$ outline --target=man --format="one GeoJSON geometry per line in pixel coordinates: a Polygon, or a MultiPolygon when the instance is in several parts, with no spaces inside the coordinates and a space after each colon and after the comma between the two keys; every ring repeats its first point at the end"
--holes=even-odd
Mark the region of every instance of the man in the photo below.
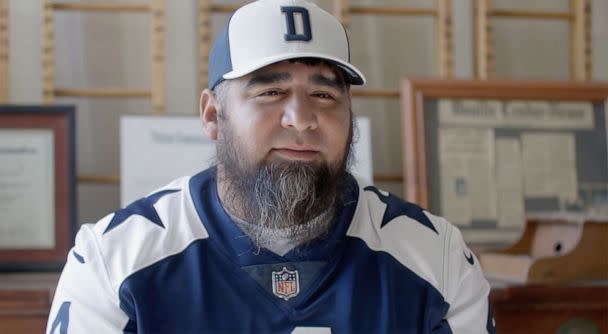
{"type": "Polygon", "coordinates": [[[268,333],[494,333],[487,297],[489,289],[474,256],[465,246],[458,230],[444,220],[373,186],[357,182],[347,171],[353,134],[350,85],[361,85],[366,80],[350,62],[346,32],[336,19],[311,3],[300,0],[262,0],[239,8],[214,44],[209,61],[209,88],[203,91],[200,102],[202,126],[207,136],[217,142],[217,165],[194,176],[181,178],[92,225],[84,225],[78,234],[57,289],[47,328],[49,333],[223,333],[251,332],[268,333]]]}

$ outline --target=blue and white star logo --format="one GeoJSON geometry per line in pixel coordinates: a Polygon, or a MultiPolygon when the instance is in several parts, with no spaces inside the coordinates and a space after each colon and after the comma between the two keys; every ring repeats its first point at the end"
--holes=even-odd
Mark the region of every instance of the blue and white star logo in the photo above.
{"type": "Polygon", "coordinates": [[[373,186],[367,186],[363,190],[375,193],[382,202],[386,204],[386,208],[382,219],[381,228],[382,228],[394,219],[400,216],[406,216],[422,224],[438,234],[438,233],[433,224],[428,218],[421,208],[411,203],[406,202],[394,195],[389,193],[387,195],[383,194],[380,190],[373,186]]]}
{"type": "Polygon", "coordinates": [[[174,190],[163,190],[146,197],[140,199],[134,202],[125,208],[116,211],[114,216],[108,225],[104,232],[104,235],[124,222],[133,215],[139,215],[147,219],[154,224],[164,228],[164,226],[153,205],[161,198],[166,195],[180,191],[178,188],[174,190]]]}

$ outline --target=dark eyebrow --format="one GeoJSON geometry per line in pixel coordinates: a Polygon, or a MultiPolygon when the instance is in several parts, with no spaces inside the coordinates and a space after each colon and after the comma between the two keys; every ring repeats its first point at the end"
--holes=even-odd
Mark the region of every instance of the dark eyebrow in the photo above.
{"type": "Polygon", "coordinates": [[[309,81],[313,83],[318,85],[327,86],[340,90],[340,91],[344,91],[345,89],[344,85],[340,83],[337,79],[338,78],[331,78],[325,75],[321,74],[314,74],[309,77],[309,81]]]}
{"type": "Polygon", "coordinates": [[[273,72],[269,73],[263,73],[253,74],[253,77],[247,82],[246,87],[247,89],[253,86],[261,84],[262,85],[288,81],[291,79],[291,74],[284,72],[273,72]]]}

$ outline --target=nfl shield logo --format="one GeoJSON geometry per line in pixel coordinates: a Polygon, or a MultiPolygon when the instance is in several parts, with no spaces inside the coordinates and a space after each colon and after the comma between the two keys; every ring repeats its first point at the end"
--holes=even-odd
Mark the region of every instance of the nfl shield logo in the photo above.
{"type": "Polygon", "coordinates": [[[272,274],[272,284],[273,292],[276,296],[285,300],[286,301],[293,297],[297,296],[300,291],[299,282],[299,275],[297,270],[289,271],[284,266],[281,271],[277,272],[273,271],[272,274]]]}

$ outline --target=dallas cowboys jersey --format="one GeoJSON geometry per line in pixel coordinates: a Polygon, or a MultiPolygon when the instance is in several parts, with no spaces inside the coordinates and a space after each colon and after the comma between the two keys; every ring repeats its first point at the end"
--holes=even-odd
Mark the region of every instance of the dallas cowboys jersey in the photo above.
{"type": "Polygon", "coordinates": [[[221,205],[218,197],[214,169],[209,169],[194,176],[179,179],[145,198],[103,218],[96,225],[86,224],[79,231],[56,290],[47,328],[48,333],[337,333],[494,333],[488,301],[489,285],[482,275],[477,259],[466,247],[458,230],[446,221],[375,187],[361,184],[351,177],[338,210],[336,222],[328,234],[295,248],[282,256],[263,249],[257,250],[249,239],[234,224],[221,205]]]}

